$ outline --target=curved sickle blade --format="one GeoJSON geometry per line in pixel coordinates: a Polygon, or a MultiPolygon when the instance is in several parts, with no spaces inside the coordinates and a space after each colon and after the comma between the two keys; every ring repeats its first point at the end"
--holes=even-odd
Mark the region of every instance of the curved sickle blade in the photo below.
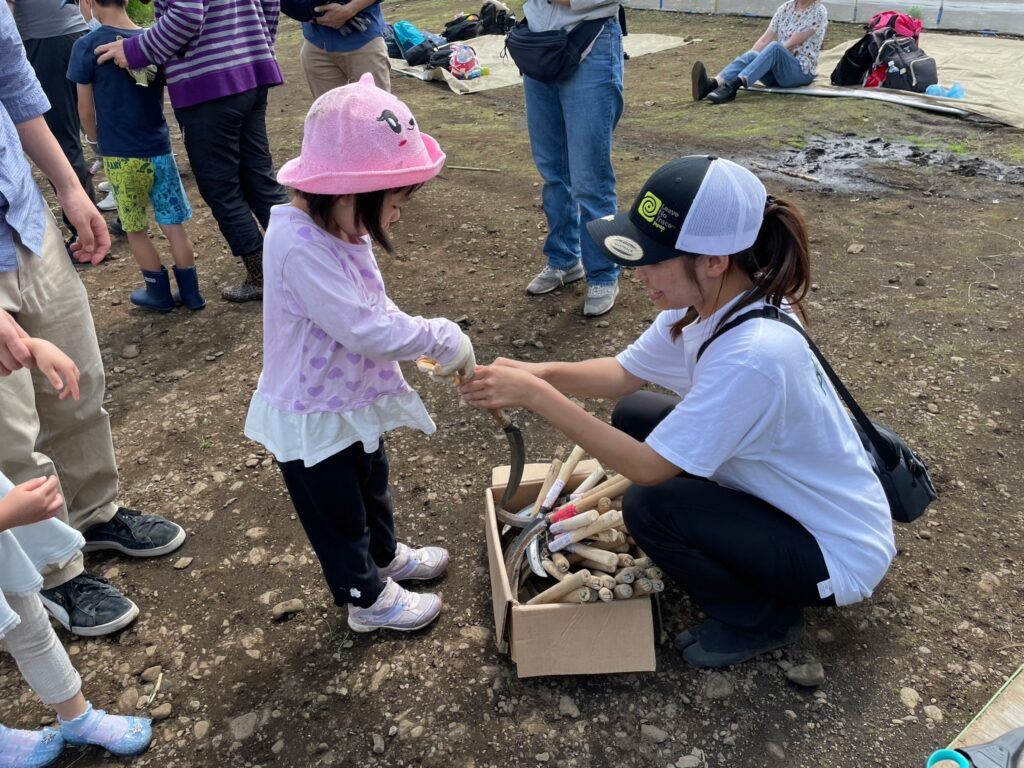
{"type": "Polygon", "coordinates": [[[518,490],[522,479],[526,460],[525,446],[522,434],[518,426],[508,421],[506,416],[502,427],[508,441],[510,450],[510,467],[508,483],[499,505],[502,509],[507,510],[512,499],[518,490]]]}
{"type": "Polygon", "coordinates": [[[520,573],[530,544],[535,540],[547,529],[548,521],[545,515],[538,515],[530,520],[529,524],[520,533],[507,548],[505,554],[505,563],[511,591],[514,596],[518,595],[520,573]]]}

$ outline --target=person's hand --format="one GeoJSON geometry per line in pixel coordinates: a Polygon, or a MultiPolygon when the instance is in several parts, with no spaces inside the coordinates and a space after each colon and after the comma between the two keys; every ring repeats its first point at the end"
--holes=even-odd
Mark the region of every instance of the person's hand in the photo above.
{"type": "Polygon", "coordinates": [[[496,366],[511,367],[526,371],[536,376],[540,376],[540,370],[542,365],[538,363],[532,363],[509,358],[500,357],[495,359],[491,365],[496,366]]]}
{"type": "Polygon", "coordinates": [[[437,364],[434,368],[431,375],[440,378],[448,377],[454,374],[459,374],[465,382],[472,379],[476,368],[476,361],[472,341],[464,332],[461,337],[459,351],[453,360],[445,364],[437,364]]]}
{"type": "Polygon", "coordinates": [[[327,3],[329,4],[314,7],[314,12],[321,15],[316,17],[315,22],[320,25],[330,27],[335,29],[339,29],[349,22],[356,14],[358,11],[351,9],[349,4],[344,5],[336,3],[327,3]]]}
{"type": "Polygon", "coordinates": [[[36,478],[16,486],[0,500],[0,529],[7,529],[31,524],[54,517],[60,510],[64,502],[59,486],[58,477],[53,476],[36,478]]]}
{"type": "Polygon", "coordinates": [[[58,190],[58,198],[65,215],[77,232],[77,239],[71,246],[72,255],[80,262],[88,262],[98,265],[110,251],[110,236],[105,220],[76,178],[67,188],[58,190]]]}
{"type": "Polygon", "coordinates": [[[5,376],[24,367],[30,367],[33,361],[32,354],[25,342],[28,337],[26,333],[8,313],[0,308],[0,376],[5,376]]]}
{"type": "Polygon", "coordinates": [[[128,63],[124,51],[124,41],[119,39],[109,43],[101,45],[94,49],[94,54],[97,55],[97,64],[103,64],[109,61],[113,61],[117,66],[127,69],[128,63]]]}
{"type": "Polygon", "coordinates": [[[31,353],[34,364],[47,378],[50,383],[59,393],[59,399],[62,400],[70,396],[75,400],[79,399],[79,388],[78,384],[80,376],[79,370],[71,358],[50,342],[36,338],[31,338],[24,341],[31,353]]]}
{"type": "Polygon", "coordinates": [[[506,365],[477,366],[474,378],[459,385],[459,393],[466,402],[475,407],[483,409],[494,409],[516,407],[530,407],[534,395],[543,387],[547,386],[545,382],[522,368],[506,365]]]}

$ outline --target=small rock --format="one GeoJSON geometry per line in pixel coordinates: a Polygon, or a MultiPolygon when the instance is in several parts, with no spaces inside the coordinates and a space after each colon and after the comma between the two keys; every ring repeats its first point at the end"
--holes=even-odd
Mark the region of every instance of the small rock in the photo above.
{"type": "Polygon", "coordinates": [[[373,674],[369,688],[370,693],[378,691],[382,683],[387,677],[392,669],[389,663],[383,663],[380,668],[373,674]]]}
{"type": "Polygon", "coordinates": [[[276,604],[272,609],[272,616],[275,621],[280,620],[300,612],[304,610],[305,606],[303,601],[299,599],[291,599],[276,604]]]}
{"type": "Polygon", "coordinates": [[[372,750],[374,753],[379,755],[385,753],[385,743],[382,735],[373,732],[372,737],[372,750]]]}
{"type": "Polygon", "coordinates": [[[254,711],[232,719],[229,723],[229,729],[233,738],[237,741],[243,741],[248,739],[254,734],[258,720],[258,715],[254,711]]]}
{"type": "Polygon", "coordinates": [[[203,720],[196,723],[193,728],[194,737],[198,740],[202,740],[208,735],[211,725],[208,721],[203,720]]]}
{"type": "Polygon", "coordinates": [[[259,595],[258,601],[260,604],[268,606],[275,602],[280,594],[280,590],[271,590],[259,595]]]}
{"type": "Polygon", "coordinates": [[[997,588],[1001,586],[1001,581],[996,575],[989,572],[983,572],[978,582],[978,589],[985,594],[992,594],[997,588]]]}
{"type": "Polygon", "coordinates": [[[705,684],[704,691],[704,698],[713,700],[725,698],[731,695],[734,691],[734,686],[730,678],[722,673],[715,672],[710,674],[705,684]]]}
{"type": "Polygon", "coordinates": [[[156,665],[145,669],[141,674],[140,679],[144,682],[153,683],[158,679],[162,671],[162,666],[156,665]]]}
{"type": "Polygon", "coordinates": [[[825,676],[823,668],[820,662],[814,661],[792,666],[786,673],[787,679],[799,685],[806,687],[816,687],[821,685],[825,681],[825,676]]]}
{"type": "Polygon", "coordinates": [[[899,696],[901,701],[909,710],[914,711],[920,702],[920,695],[915,689],[908,687],[903,687],[900,689],[899,696]]]}
{"type": "Polygon", "coordinates": [[[103,578],[109,581],[113,581],[119,578],[121,574],[120,570],[117,566],[112,566],[105,569],[102,574],[103,578]]]}
{"type": "Polygon", "coordinates": [[[460,627],[459,632],[460,636],[476,644],[483,646],[489,643],[491,636],[491,630],[486,627],[473,625],[469,626],[460,627]]]}
{"type": "Polygon", "coordinates": [[[118,698],[118,711],[128,714],[135,711],[139,700],[140,695],[138,690],[135,686],[125,689],[118,698]]]}
{"type": "Polygon", "coordinates": [[[547,763],[550,759],[550,753],[546,752],[542,752],[535,755],[535,760],[540,763],[547,763]]]}
{"type": "Polygon", "coordinates": [[[929,402],[926,407],[928,412],[934,414],[939,414],[939,405],[933,402],[929,402]]]}
{"type": "Polygon", "coordinates": [[[937,723],[941,723],[943,721],[944,717],[943,713],[940,708],[934,705],[927,705],[922,709],[927,719],[931,720],[937,723]]]}
{"type": "Polygon", "coordinates": [[[149,711],[149,715],[155,720],[165,720],[171,716],[171,702],[166,701],[158,707],[155,707],[149,711]]]}
{"type": "Polygon", "coordinates": [[[700,757],[693,755],[685,755],[677,760],[675,764],[676,768],[700,768],[702,761],[700,757]]]}
{"type": "Polygon", "coordinates": [[[647,724],[641,725],[641,739],[646,742],[656,744],[660,744],[664,742],[669,738],[669,734],[665,731],[653,725],[647,724]]]}
{"type": "Polygon", "coordinates": [[[121,353],[121,357],[125,359],[133,359],[138,357],[140,353],[138,346],[133,344],[128,344],[130,345],[125,346],[121,353]]]}
{"type": "Polygon", "coordinates": [[[858,243],[854,243],[849,245],[847,249],[847,254],[859,254],[864,251],[866,246],[863,244],[858,243]]]}
{"type": "Polygon", "coordinates": [[[834,641],[834,636],[832,632],[826,629],[819,629],[816,636],[818,641],[822,643],[830,643],[834,641]]]}
{"type": "Polygon", "coordinates": [[[915,280],[915,286],[922,287],[926,286],[928,281],[923,277],[917,277],[915,280]]]}
{"type": "Polygon", "coordinates": [[[766,745],[766,750],[771,756],[780,761],[786,760],[786,754],[781,746],[774,742],[768,742],[766,745]]]}
{"type": "Polygon", "coordinates": [[[271,748],[271,752],[276,755],[281,753],[285,747],[285,743],[283,739],[280,739],[274,743],[271,748]]]}
{"type": "Polygon", "coordinates": [[[574,719],[579,718],[581,713],[572,698],[564,695],[560,697],[558,707],[560,716],[572,718],[574,719]]]}
{"type": "Polygon", "coordinates": [[[186,568],[193,562],[194,558],[192,557],[181,557],[173,564],[173,568],[177,570],[182,570],[186,568]]]}

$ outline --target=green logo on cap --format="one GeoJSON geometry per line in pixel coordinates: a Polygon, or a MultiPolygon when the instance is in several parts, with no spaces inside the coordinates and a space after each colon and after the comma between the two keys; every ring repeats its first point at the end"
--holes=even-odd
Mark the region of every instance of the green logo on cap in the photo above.
{"type": "Polygon", "coordinates": [[[655,195],[652,192],[648,191],[641,200],[637,209],[638,214],[645,220],[653,224],[663,205],[662,201],[655,195]]]}

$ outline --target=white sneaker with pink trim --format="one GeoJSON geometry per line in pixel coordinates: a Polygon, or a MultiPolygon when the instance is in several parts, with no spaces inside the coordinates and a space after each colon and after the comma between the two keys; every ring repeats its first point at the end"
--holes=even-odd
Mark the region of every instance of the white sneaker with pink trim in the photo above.
{"type": "Polygon", "coordinates": [[[437,618],[441,609],[441,599],[437,595],[429,593],[415,593],[405,590],[389,577],[383,590],[374,604],[366,609],[350,604],[348,615],[348,625],[355,632],[370,632],[382,628],[403,631],[411,631],[419,629],[429,624],[437,618]]]}
{"type": "Polygon", "coordinates": [[[436,578],[445,571],[449,563],[449,554],[446,549],[439,547],[426,547],[414,549],[402,543],[397,543],[395,559],[385,568],[379,568],[379,574],[382,579],[390,578],[396,581],[415,580],[428,580],[436,578]]]}

